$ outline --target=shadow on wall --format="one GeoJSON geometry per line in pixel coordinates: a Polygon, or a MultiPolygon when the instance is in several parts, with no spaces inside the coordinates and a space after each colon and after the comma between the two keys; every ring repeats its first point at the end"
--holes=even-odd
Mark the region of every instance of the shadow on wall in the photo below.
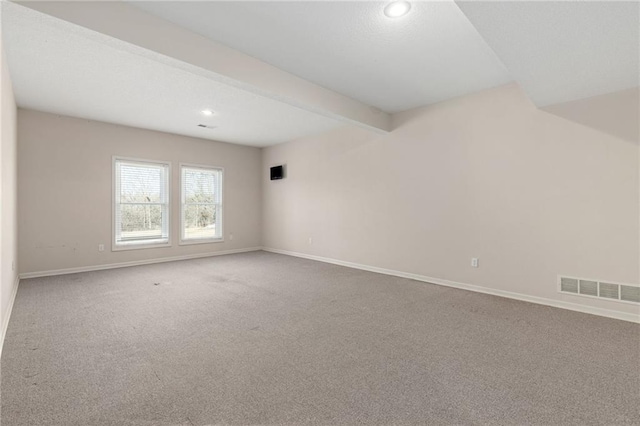
{"type": "Polygon", "coordinates": [[[635,144],[640,143],[639,117],[640,113],[640,87],[629,89],[579,100],[543,107],[541,110],[594,129],[635,144]]]}
{"type": "MultiPolygon", "coordinates": [[[[513,86],[518,88],[516,92],[527,101],[531,108],[539,110],[607,134],[631,143],[640,144],[640,87],[633,88],[583,99],[538,108],[530,100],[524,91],[515,83],[509,83],[503,87],[513,86]]],[[[429,111],[431,120],[435,127],[440,119],[432,114],[440,114],[443,119],[451,120],[452,114],[455,118],[455,109],[459,107],[459,97],[433,105],[400,112],[393,115],[393,131],[412,125],[414,122],[422,127],[421,131],[424,135],[429,133],[429,126],[425,127],[424,120],[425,111],[429,111]]],[[[486,102],[486,98],[482,96],[484,91],[465,96],[465,100],[472,100],[476,96],[481,102],[486,102]]],[[[468,116],[461,110],[461,118],[468,120],[468,116]]],[[[496,118],[489,114],[488,119],[496,118]]],[[[507,109],[512,107],[509,105],[504,105],[507,109]]],[[[455,126],[455,119],[451,122],[455,126]]]]}

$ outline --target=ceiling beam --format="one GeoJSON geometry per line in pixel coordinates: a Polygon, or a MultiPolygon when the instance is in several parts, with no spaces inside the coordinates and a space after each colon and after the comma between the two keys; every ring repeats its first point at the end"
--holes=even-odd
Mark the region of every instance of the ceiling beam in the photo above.
{"type": "Polygon", "coordinates": [[[255,94],[289,104],[298,108],[379,133],[385,133],[391,130],[391,116],[385,112],[305,80],[266,63],[147,13],[124,2],[60,1],[16,1],[22,5],[94,31],[96,39],[101,39],[113,47],[120,48],[255,94]],[[121,43],[109,42],[109,38],[118,39],[121,43]]]}

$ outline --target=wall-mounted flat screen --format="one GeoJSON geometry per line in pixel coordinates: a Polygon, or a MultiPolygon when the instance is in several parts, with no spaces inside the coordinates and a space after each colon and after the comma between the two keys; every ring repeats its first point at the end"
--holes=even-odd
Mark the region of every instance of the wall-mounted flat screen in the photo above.
{"type": "Polygon", "coordinates": [[[284,177],[284,166],[282,165],[278,165],[280,166],[275,166],[270,168],[270,179],[272,180],[276,180],[283,179],[284,177]]]}

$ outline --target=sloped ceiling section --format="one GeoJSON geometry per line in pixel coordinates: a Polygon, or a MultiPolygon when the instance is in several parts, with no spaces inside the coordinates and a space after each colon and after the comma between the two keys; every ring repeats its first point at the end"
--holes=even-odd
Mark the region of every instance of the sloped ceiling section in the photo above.
{"type": "Polygon", "coordinates": [[[312,133],[319,133],[338,126],[337,122],[270,99],[261,97],[158,62],[94,40],[85,29],[16,5],[8,12],[3,13],[3,29],[8,61],[12,74],[17,103],[20,107],[203,138],[256,146],[263,146],[289,140],[312,133]],[[213,117],[204,117],[199,112],[207,107],[217,112],[213,117]],[[215,129],[201,128],[197,124],[214,125],[215,129]]]}
{"type": "Polygon", "coordinates": [[[193,2],[135,1],[130,4],[210,39],[252,56],[305,79],[391,113],[426,105],[508,83],[512,80],[505,67],[452,0],[440,1],[414,1],[408,14],[400,18],[390,19],[382,13],[387,2],[371,1],[217,1],[193,2]]]}
{"type": "Polygon", "coordinates": [[[19,105],[34,109],[248,145],[265,146],[315,134],[346,123],[380,133],[391,131],[391,113],[426,105],[516,81],[540,109],[627,139],[637,139],[638,118],[628,111],[637,110],[638,86],[640,63],[638,46],[640,2],[536,1],[413,1],[410,13],[394,20],[383,15],[386,2],[370,1],[337,2],[329,1],[280,2],[276,1],[210,2],[173,1],[125,2],[46,1],[2,2],[6,47],[19,105]],[[212,108],[218,113],[209,118],[198,115],[201,108],[212,108]],[[597,113],[597,111],[626,109],[624,114],[597,113]],[[217,127],[213,130],[196,127],[199,123],[217,127]]]}
{"type": "Polygon", "coordinates": [[[598,1],[456,1],[460,8],[506,66],[511,74],[538,107],[544,107],[637,87],[639,83],[640,2],[598,1]]]}
{"type": "Polygon", "coordinates": [[[2,2],[2,30],[19,106],[44,111],[215,140],[254,146],[266,146],[323,132],[345,123],[384,133],[389,130],[390,117],[377,109],[299,78],[260,61],[157,18],[121,2],[2,2]],[[211,117],[204,117],[199,112],[206,108],[217,112],[211,117]],[[215,129],[198,127],[200,123],[215,129]]]}

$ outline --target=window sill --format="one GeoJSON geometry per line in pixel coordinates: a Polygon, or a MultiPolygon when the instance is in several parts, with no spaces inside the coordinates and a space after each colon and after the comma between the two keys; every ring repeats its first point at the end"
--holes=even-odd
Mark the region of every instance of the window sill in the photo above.
{"type": "Polygon", "coordinates": [[[220,238],[209,239],[205,239],[197,240],[199,239],[185,240],[181,240],[178,245],[186,245],[203,244],[207,244],[224,242],[224,238],[220,236],[220,238]]]}
{"type": "Polygon", "coordinates": [[[122,251],[142,249],[163,248],[171,247],[172,246],[170,242],[155,243],[151,242],[144,243],[140,243],[118,244],[112,244],[112,251],[122,251]]]}

